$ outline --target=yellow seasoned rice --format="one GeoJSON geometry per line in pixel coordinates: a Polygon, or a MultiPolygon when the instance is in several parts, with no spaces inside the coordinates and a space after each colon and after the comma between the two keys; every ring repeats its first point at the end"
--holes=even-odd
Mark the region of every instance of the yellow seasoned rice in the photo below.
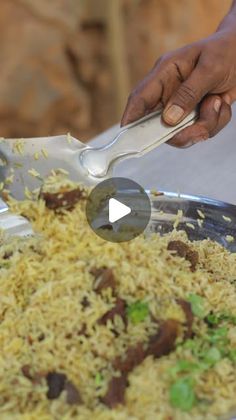
{"type": "MultiPolygon", "coordinates": [[[[57,213],[46,208],[44,200],[33,201],[29,199],[21,202],[9,200],[12,211],[22,214],[31,220],[36,235],[28,239],[8,239],[0,249],[1,262],[0,271],[0,419],[33,420],[59,420],[64,419],[95,420],[215,419],[231,410],[235,406],[236,386],[236,364],[224,354],[218,362],[195,377],[196,402],[190,411],[184,411],[171,405],[169,393],[173,378],[169,372],[179,360],[193,360],[189,350],[180,345],[167,356],[155,359],[150,355],[128,375],[129,385],[126,390],[125,403],[112,410],[100,402],[100,397],[105,394],[109,380],[114,372],[110,362],[117,356],[125,354],[127,347],[141,341],[145,342],[156,327],[153,318],[165,320],[171,318],[183,322],[184,313],[176,303],[177,298],[187,299],[192,294],[202,297],[206,313],[228,313],[236,317],[236,257],[217,244],[208,240],[191,243],[183,232],[174,232],[163,237],[157,234],[147,237],[141,236],[131,241],[119,244],[107,242],[96,236],[87,223],[84,209],[86,201],[79,202],[73,210],[57,213]],[[128,302],[145,301],[148,305],[151,315],[138,324],[128,323],[126,332],[121,318],[117,317],[114,322],[118,336],[113,335],[113,323],[98,325],[97,320],[114,305],[114,299],[109,289],[101,296],[94,291],[94,278],[90,271],[95,267],[105,267],[112,268],[117,284],[117,294],[128,302]],[[41,383],[33,383],[21,373],[24,365],[30,365],[34,373],[61,372],[79,389],[83,405],[67,405],[64,391],[58,399],[47,400],[47,386],[45,378],[41,383]],[[189,262],[167,250],[168,242],[173,239],[183,241],[199,254],[199,263],[195,272],[191,271],[189,262]],[[102,371],[103,378],[99,388],[96,383],[97,374],[102,371]],[[85,296],[91,304],[85,309],[81,302],[85,296]],[[87,337],[78,333],[86,325],[87,337]]],[[[227,327],[227,338],[230,348],[236,350],[236,325],[227,319],[222,325],[227,327]]],[[[203,318],[194,316],[194,333],[200,337],[206,337],[208,326],[203,318]]],[[[177,377],[181,377],[182,373],[177,373],[177,377]]]]}

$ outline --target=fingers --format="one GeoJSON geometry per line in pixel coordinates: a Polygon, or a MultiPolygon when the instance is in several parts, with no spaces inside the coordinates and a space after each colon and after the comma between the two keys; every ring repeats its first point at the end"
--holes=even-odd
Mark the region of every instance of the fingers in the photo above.
{"type": "Polygon", "coordinates": [[[174,125],[180,122],[187,115],[193,110],[202,99],[214,86],[215,81],[213,75],[204,73],[204,67],[199,64],[196,67],[190,75],[187,80],[182,83],[179,87],[176,92],[173,93],[166,106],[163,113],[163,118],[166,123],[170,125],[174,125]]]}
{"type": "Polygon", "coordinates": [[[179,133],[172,138],[168,143],[173,146],[178,147],[184,148],[189,147],[201,141],[207,140],[209,137],[213,137],[215,135],[230,121],[231,117],[231,107],[218,95],[208,95],[202,102],[200,106],[200,113],[198,121],[194,124],[184,129],[179,133]]]}
{"type": "Polygon", "coordinates": [[[129,97],[124,113],[121,120],[121,126],[126,125],[144,116],[150,112],[155,110],[158,106],[160,101],[162,89],[162,82],[154,83],[154,79],[149,76],[147,76],[138,86],[135,90],[129,97]]]}
{"type": "Polygon", "coordinates": [[[219,117],[216,127],[210,133],[209,137],[213,137],[219,132],[230,122],[232,115],[232,113],[231,106],[224,101],[222,101],[219,117]]]}
{"type": "Polygon", "coordinates": [[[158,72],[158,68],[154,68],[146,77],[134,90],[129,97],[123,116],[121,120],[121,126],[126,125],[136,120],[157,109],[161,104],[160,102],[163,95],[164,85],[163,76],[162,72],[158,72]]]}
{"type": "Polygon", "coordinates": [[[234,88],[233,88],[226,92],[222,95],[222,98],[228,105],[232,105],[235,100],[236,102],[236,87],[234,88]]]}
{"type": "Polygon", "coordinates": [[[159,59],[157,63],[153,69],[139,85],[135,89],[131,94],[128,100],[121,122],[121,126],[128,124],[161,107],[167,103],[174,91],[178,90],[180,85],[191,73],[195,65],[199,52],[199,46],[193,46],[189,48],[186,47],[174,53],[168,55],[159,59]]]}

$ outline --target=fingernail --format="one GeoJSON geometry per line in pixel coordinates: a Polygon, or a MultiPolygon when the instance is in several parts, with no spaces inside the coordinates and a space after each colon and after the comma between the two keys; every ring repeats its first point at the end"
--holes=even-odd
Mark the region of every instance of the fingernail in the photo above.
{"type": "Polygon", "coordinates": [[[232,102],[231,98],[229,94],[225,94],[224,96],[223,94],[223,99],[226,104],[231,105],[232,103],[232,102]]]}
{"type": "Polygon", "coordinates": [[[184,111],[180,106],[173,104],[168,108],[164,114],[165,120],[170,123],[173,124],[177,123],[183,116],[184,115],[184,111]]]}
{"type": "Polygon", "coordinates": [[[182,149],[186,149],[192,147],[194,144],[194,142],[190,140],[188,142],[181,146],[182,149]]]}
{"type": "Polygon", "coordinates": [[[221,106],[221,100],[218,98],[217,98],[214,103],[214,109],[216,113],[219,113],[221,106]]]}

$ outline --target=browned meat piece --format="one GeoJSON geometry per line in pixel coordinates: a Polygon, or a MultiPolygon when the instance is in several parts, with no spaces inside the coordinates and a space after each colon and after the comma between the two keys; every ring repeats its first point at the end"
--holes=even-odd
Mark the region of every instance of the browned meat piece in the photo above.
{"type": "Polygon", "coordinates": [[[80,200],[84,198],[84,194],[83,190],[80,189],[82,188],[77,188],[72,190],[59,192],[54,193],[41,190],[40,194],[40,198],[41,198],[45,201],[46,205],[46,207],[52,210],[62,209],[63,208],[69,210],[73,209],[73,208],[80,200]]]}
{"type": "Polygon", "coordinates": [[[124,373],[128,373],[132,371],[135,367],[142,363],[146,356],[146,351],[145,351],[142,343],[137,343],[136,345],[127,349],[126,355],[124,359],[118,357],[114,360],[113,365],[114,369],[115,369],[124,373]]]}
{"type": "Polygon", "coordinates": [[[44,340],[45,339],[45,335],[46,334],[42,333],[38,336],[38,341],[40,342],[44,340]]]}
{"type": "Polygon", "coordinates": [[[64,390],[66,381],[66,375],[61,373],[53,372],[49,372],[46,377],[48,387],[47,398],[50,399],[54,399],[58,398],[63,390],[64,390]]]}
{"type": "Polygon", "coordinates": [[[179,324],[177,321],[169,319],[171,320],[164,321],[160,326],[158,332],[154,336],[150,337],[148,345],[146,351],[144,348],[144,344],[140,342],[134,346],[128,348],[126,354],[124,358],[118,357],[114,360],[113,364],[113,368],[119,371],[124,373],[128,373],[132,371],[135,367],[142,363],[146,356],[151,355],[158,357],[168,354],[174,349],[175,343],[178,333],[178,328],[179,324]]]}
{"type": "Polygon", "coordinates": [[[126,387],[128,383],[126,374],[123,374],[119,377],[112,377],[108,385],[108,389],[104,397],[101,397],[101,402],[102,402],[108,407],[112,409],[113,408],[120,404],[124,404],[125,400],[125,393],[126,387]]]}
{"type": "Polygon", "coordinates": [[[191,267],[191,271],[195,271],[196,269],[196,265],[197,265],[199,261],[199,257],[198,252],[191,249],[188,245],[183,242],[179,240],[174,240],[176,241],[170,241],[167,247],[168,251],[175,251],[177,256],[184,258],[190,262],[191,264],[190,269],[191,267]]]}
{"type": "Polygon", "coordinates": [[[150,337],[146,354],[148,355],[152,355],[157,358],[168,354],[173,350],[175,346],[175,342],[178,334],[178,329],[179,323],[175,320],[171,319],[164,321],[160,324],[158,332],[154,335],[150,337]]]}
{"type": "Polygon", "coordinates": [[[55,399],[59,397],[62,391],[66,390],[66,402],[69,404],[81,404],[82,400],[80,394],[78,390],[72,382],[68,380],[65,374],[55,372],[51,372],[47,374],[46,378],[48,387],[47,398],[50,399],[55,399]]]}
{"type": "Polygon", "coordinates": [[[81,304],[83,307],[85,309],[90,306],[90,303],[87,297],[86,296],[82,299],[81,304]]]}
{"type": "Polygon", "coordinates": [[[82,402],[82,400],[80,394],[78,390],[72,382],[68,381],[67,381],[64,388],[66,392],[66,402],[71,405],[77,404],[81,404],[82,402]]]}
{"type": "Polygon", "coordinates": [[[39,384],[41,383],[43,378],[44,378],[44,373],[32,373],[32,369],[30,365],[23,365],[21,369],[23,375],[28,379],[34,384],[39,384]]]}
{"type": "Polygon", "coordinates": [[[32,374],[30,365],[26,365],[22,366],[21,370],[23,375],[28,379],[31,380],[33,380],[33,376],[32,374]]]}
{"type": "Polygon", "coordinates": [[[199,262],[199,255],[197,251],[193,250],[189,250],[186,256],[186,258],[191,264],[191,266],[190,267],[192,272],[196,271],[196,267],[199,262]]]}
{"type": "Polygon", "coordinates": [[[103,290],[110,287],[114,293],[114,291],[116,286],[116,282],[113,271],[112,269],[104,267],[100,268],[92,268],[90,272],[95,278],[95,284],[94,289],[97,293],[101,293],[102,291],[103,290]]]}
{"type": "Polygon", "coordinates": [[[6,260],[10,259],[13,255],[13,251],[6,251],[3,256],[2,258],[6,260]]]}
{"type": "Polygon", "coordinates": [[[128,348],[124,358],[118,357],[113,361],[113,368],[121,373],[120,378],[112,378],[108,386],[108,390],[105,396],[100,400],[110,408],[114,408],[116,405],[124,403],[124,396],[126,387],[128,383],[127,376],[135,367],[142,363],[146,356],[151,355],[155,357],[160,357],[168,354],[174,349],[177,336],[179,323],[174,320],[170,319],[163,322],[160,326],[156,335],[150,337],[147,349],[145,351],[143,343],[137,343],[135,346],[128,348]]]}
{"type": "Polygon", "coordinates": [[[105,325],[109,319],[110,320],[113,321],[115,315],[119,315],[123,320],[126,325],[126,303],[123,299],[119,298],[117,298],[114,307],[103,315],[98,321],[99,324],[101,325],[105,325]]]}
{"type": "Polygon", "coordinates": [[[184,337],[186,339],[191,338],[193,334],[192,327],[194,319],[193,312],[192,314],[191,304],[188,302],[182,299],[177,299],[176,301],[181,307],[185,314],[186,320],[186,331],[184,337]]]}
{"type": "Polygon", "coordinates": [[[27,340],[30,346],[31,345],[33,344],[33,340],[31,336],[29,335],[27,338],[27,340]]]}
{"type": "Polygon", "coordinates": [[[179,240],[174,240],[176,241],[170,241],[168,244],[167,249],[171,251],[175,251],[176,253],[179,257],[186,258],[187,253],[189,248],[188,245],[183,242],[179,240]]]}

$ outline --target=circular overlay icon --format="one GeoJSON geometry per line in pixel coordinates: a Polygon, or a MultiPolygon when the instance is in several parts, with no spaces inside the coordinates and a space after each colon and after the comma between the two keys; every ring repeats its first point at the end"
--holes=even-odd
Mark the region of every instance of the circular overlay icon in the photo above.
{"type": "Polygon", "coordinates": [[[149,222],[151,214],[151,205],[149,197],[143,188],[138,184],[130,179],[118,177],[114,177],[106,180],[98,184],[91,192],[87,200],[86,213],[88,222],[92,230],[103,239],[112,242],[122,242],[129,241],[142,234],[149,222]]]}

